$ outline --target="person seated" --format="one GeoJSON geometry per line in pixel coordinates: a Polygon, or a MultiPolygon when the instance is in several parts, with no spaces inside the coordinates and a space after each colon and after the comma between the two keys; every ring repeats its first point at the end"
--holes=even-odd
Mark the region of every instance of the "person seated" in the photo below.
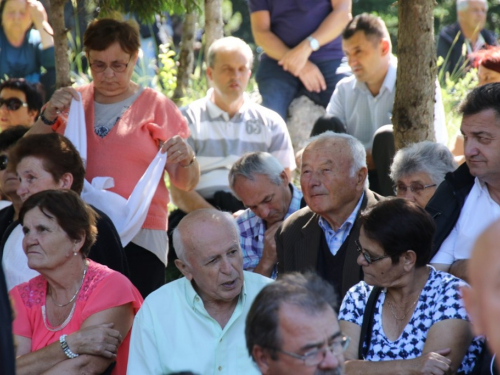
{"type": "Polygon", "coordinates": [[[244,375],[249,374],[259,374],[246,350],[244,331],[246,316],[255,297],[263,287],[273,280],[255,273],[243,271],[243,263],[239,240],[238,229],[231,214],[213,209],[201,209],[193,212],[184,217],[174,231],[173,238],[179,258],[174,262],[185,277],[170,282],[148,296],[135,319],[132,334],[128,367],[128,374],[168,374],[189,369],[198,374],[215,374],[220,373],[244,375]]]}
{"type": "Polygon", "coordinates": [[[444,179],[446,174],[455,170],[457,165],[449,149],[444,145],[429,141],[423,141],[411,145],[399,150],[395,155],[391,168],[391,172],[390,176],[394,183],[394,189],[397,197],[409,199],[424,208],[433,195],[439,185],[444,179]]]}
{"type": "Polygon", "coordinates": [[[361,216],[362,225],[358,245],[358,263],[363,268],[364,280],[352,287],[345,296],[340,309],[339,318],[341,331],[353,340],[345,352],[346,364],[346,374],[373,374],[396,375],[416,373],[437,374],[470,374],[482,349],[482,339],[473,337],[470,324],[461,297],[459,288],[467,284],[450,274],[438,271],[428,265],[435,225],[431,216],[421,207],[406,199],[394,198],[379,203],[361,216]],[[370,321],[366,334],[362,335],[363,319],[370,321]],[[360,341],[363,349],[358,353],[360,341]]]}
{"type": "Polygon", "coordinates": [[[12,289],[10,293],[16,313],[13,329],[17,347],[16,374],[69,374],[84,373],[101,374],[112,369],[111,374],[125,374],[127,363],[131,329],[134,317],[142,303],[142,296],[125,276],[87,258],[97,235],[95,212],[72,190],[46,190],[32,195],[24,202],[19,215],[24,234],[23,245],[29,267],[41,274],[12,289]]]}
{"type": "MultiPolygon", "coordinates": [[[[50,189],[63,190],[72,190],[80,194],[83,188],[85,170],[78,152],[68,139],[56,133],[31,135],[21,138],[9,153],[10,158],[8,166],[9,170],[16,171],[19,178],[17,194],[23,202],[37,192],[50,189]]],[[[100,234],[90,250],[89,258],[128,276],[128,266],[118,233],[108,216],[94,208],[98,216],[97,227],[100,234]]],[[[4,266],[9,290],[14,286],[27,281],[37,275],[36,271],[27,267],[26,256],[21,249],[22,228],[15,219],[12,224],[6,229],[0,245],[0,252],[4,266]]]]}
{"type": "Polygon", "coordinates": [[[3,131],[12,126],[19,125],[32,126],[40,113],[43,102],[42,96],[35,85],[31,84],[24,79],[10,79],[0,83],[0,130],[3,131]]]}
{"type": "Polygon", "coordinates": [[[235,196],[248,208],[236,218],[240,235],[240,243],[243,253],[243,268],[266,276],[276,278],[276,264],[277,260],[275,234],[279,227],[288,216],[305,206],[302,193],[291,183],[284,169],[277,159],[268,153],[262,152],[255,152],[245,154],[233,164],[229,173],[229,185],[235,196]]]}
{"type": "Polygon", "coordinates": [[[41,2],[36,0],[2,0],[0,4],[0,14],[1,18],[0,25],[0,77],[17,78],[24,78],[28,81],[34,83],[40,82],[44,87],[46,97],[49,98],[55,89],[55,61],[53,31],[47,20],[47,14],[41,2]]]}

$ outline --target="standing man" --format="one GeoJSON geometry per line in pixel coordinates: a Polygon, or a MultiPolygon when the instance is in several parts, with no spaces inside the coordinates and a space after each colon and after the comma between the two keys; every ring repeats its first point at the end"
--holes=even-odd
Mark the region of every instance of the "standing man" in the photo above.
{"type": "Polygon", "coordinates": [[[297,0],[249,0],[250,16],[252,31],[256,43],[264,50],[256,76],[256,80],[263,99],[263,105],[279,113],[285,120],[288,108],[293,99],[303,92],[318,104],[326,107],[337,82],[346,75],[341,68],[342,53],[340,35],[351,17],[352,0],[317,0],[313,1],[297,0]]]}
{"type": "Polygon", "coordinates": [[[234,195],[240,199],[247,208],[237,219],[240,235],[240,243],[243,253],[243,268],[270,277],[276,278],[276,271],[275,267],[277,263],[275,233],[279,227],[287,217],[305,205],[302,193],[291,183],[284,169],[276,158],[266,152],[253,152],[245,155],[233,164],[229,174],[229,183],[234,195]]]}

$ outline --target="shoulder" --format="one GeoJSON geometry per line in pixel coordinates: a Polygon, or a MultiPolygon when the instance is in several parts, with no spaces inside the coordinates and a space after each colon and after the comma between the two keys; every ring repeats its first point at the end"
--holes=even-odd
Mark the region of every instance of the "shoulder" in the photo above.
{"type": "Polygon", "coordinates": [[[257,229],[259,223],[260,225],[263,220],[256,216],[250,209],[246,209],[243,213],[236,218],[236,222],[240,231],[240,236],[244,237],[248,237],[253,236],[253,229],[257,229]]]}
{"type": "Polygon", "coordinates": [[[369,285],[362,281],[360,282],[351,287],[343,298],[341,306],[339,312],[339,319],[343,320],[352,321],[357,321],[357,317],[363,316],[364,311],[370,294],[374,287],[369,285]]]}
{"type": "Polygon", "coordinates": [[[431,269],[428,281],[424,287],[424,289],[431,290],[436,290],[436,295],[445,295],[450,294],[459,298],[461,296],[455,292],[458,292],[460,287],[469,285],[466,282],[446,272],[440,271],[435,270],[432,266],[429,266],[431,269]]]}
{"type": "Polygon", "coordinates": [[[247,294],[247,298],[253,299],[260,291],[263,288],[271,282],[273,282],[273,280],[269,278],[253,272],[247,271],[243,271],[244,279],[244,287],[247,294]]]}
{"type": "Polygon", "coordinates": [[[485,29],[484,28],[481,32],[487,44],[492,45],[496,45],[498,44],[496,34],[492,31],[485,29]]]}
{"type": "Polygon", "coordinates": [[[461,30],[457,22],[453,24],[449,25],[443,27],[439,34],[439,38],[442,38],[448,41],[450,41],[455,38],[456,34],[461,30]]]}
{"type": "Polygon", "coordinates": [[[292,229],[293,230],[297,230],[303,226],[312,219],[315,218],[317,221],[318,215],[312,212],[310,208],[306,206],[306,207],[300,209],[289,216],[284,222],[281,228],[281,232],[292,229]]]}
{"type": "Polygon", "coordinates": [[[273,124],[286,125],[284,121],[280,115],[276,112],[257,103],[256,103],[249,98],[247,98],[246,107],[246,112],[253,115],[254,117],[261,118],[265,124],[273,124]]]}
{"type": "Polygon", "coordinates": [[[350,75],[350,76],[344,78],[339,81],[336,86],[336,90],[338,88],[339,91],[352,90],[354,87],[357,81],[355,76],[354,75],[350,75]]]}
{"type": "Polygon", "coordinates": [[[10,291],[10,295],[15,296],[15,299],[20,299],[25,307],[30,308],[37,306],[45,305],[46,285],[46,281],[42,275],[39,275],[26,282],[16,286],[10,291]]]}
{"type": "Polygon", "coordinates": [[[154,311],[158,311],[159,314],[163,309],[167,308],[168,304],[179,304],[182,297],[185,296],[187,284],[190,282],[184,277],[173,281],[166,284],[149,294],[144,301],[144,305],[147,306],[154,311]]]}

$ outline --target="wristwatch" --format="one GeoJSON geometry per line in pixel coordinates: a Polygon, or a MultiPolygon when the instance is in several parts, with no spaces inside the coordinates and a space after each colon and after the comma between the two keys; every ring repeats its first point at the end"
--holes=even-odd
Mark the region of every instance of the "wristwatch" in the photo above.
{"type": "Polygon", "coordinates": [[[313,51],[317,51],[320,47],[320,45],[317,39],[313,38],[312,36],[308,36],[307,39],[309,41],[310,47],[311,47],[313,51]]]}

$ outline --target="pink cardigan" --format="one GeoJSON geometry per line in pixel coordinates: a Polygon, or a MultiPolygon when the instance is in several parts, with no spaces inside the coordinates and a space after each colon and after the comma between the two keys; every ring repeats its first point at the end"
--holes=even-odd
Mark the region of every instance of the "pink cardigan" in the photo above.
{"type": "MultiPolygon", "coordinates": [[[[139,180],[159,150],[160,141],[165,141],[176,135],[186,138],[190,135],[186,121],[174,103],[161,94],[149,88],[145,88],[136,100],[104,138],[99,137],[94,131],[94,88],[93,83],[77,88],[82,95],[87,131],[87,155],[86,178],[90,183],[95,176],[110,176],[114,178],[115,186],[111,191],[128,198],[139,180]]],[[[167,223],[169,195],[163,180],[161,180],[154,196],[143,227],[147,229],[167,230],[167,223]]],[[[53,126],[53,130],[64,135],[66,122],[60,120],[53,126]]]]}

